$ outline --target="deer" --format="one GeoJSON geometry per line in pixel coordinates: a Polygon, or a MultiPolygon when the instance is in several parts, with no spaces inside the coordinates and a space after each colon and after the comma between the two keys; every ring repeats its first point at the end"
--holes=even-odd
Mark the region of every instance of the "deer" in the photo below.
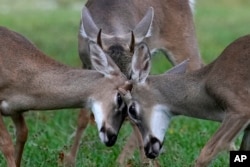
{"type": "Polygon", "coordinates": [[[249,150],[249,141],[250,107],[249,103],[250,95],[250,77],[249,73],[250,69],[250,34],[237,39],[226,47],[219,57],[209,64],[197,70],[187,73],[188,59],[164,73],[159,75],[149,75],[151,64],[150,60],[151,56],[146,44],[142,44],[136,52],[138,52],[132,60],[132,79],[126,82],[125,86],[118,88],[127,106],[129,118],[138,126],[143,139],[144,148],[146,156],[153,159],[159,155],[164,141],[164,137],[172,117],[180,115],[206,120],[221,122],[220,126],[202,149],[195,163],[195,167],[207,167],[219,152],[230,149],[232,144],[241,131],[245,130],[241,145],[239,150],[249,150]]]}
{"type": "MultiPolygon", "coordinates": [[[[152,55],[158,52],[162,52],[171,63],[176,65],[189,57],[190,61],[188,68],[191,71],[200,68],[203,63],[200,56],[196,37],[192,11],[194,4],[193,0],[178,1],[164,0],[150,0],[146,1],[140,0],[135,1],[133,0],[126,1],[108,0],[99,1],[97,0],[88,0],[82,10],[78,36],[78,46],[79,56],[82,62],[82,67],[85,69],[92,69],[89,55],[88,44],[91,40],[99,45],[104,53],[110,56],[127,78],[131,78],[131,62],[134,52],[134,47],[145,41],[150,48],[152,55]]],[[[131,134],[127,143],[124,147],[123,151],[117,159],[119,165],[124,164],[127,155],[131,155],[138,141],[139,145],[139,148],[141,148],[140,144],[141,142],[138,130],[132,123],[134,133],[131,134]]],[[[74,142],[70,150],[70,152],[66,157],[65,162],[74,164],[76,154],[77,154],[80,141],[82,134],[87,124],[82,121],[77,121],[83,124],[79,124],[78,123],[74,142]]],[[[88,112],[83,108],[80,112],[78,120],[81,120],[85,117],[88,112]]],[[[139,151],[144,155],[143,148],[139,151]]],[[[144,159],[142,155],[140,159],[144,159]]]]}
{"type": "Polygon", "coordinates": [[[0,118],[0,149],[6,159],[8,167],[20,167],[24,146],[27,140],[28,132],[23,113],[30,110],[51,110],[69,108],[80,108],[85,107],[92,111],[96,122],[100,140],[108,146],[113,144],[117,137],[120,128],[126,116],[126,106],[122,100],[120,93],[118,91],[118,87],[124,84],[127,79],[110,57],[104,54],[99,54],[100,47],[95,42],[89,43],[90,57],[94,70],[90,70],[66,66],[47,56],[25,37],[18,33],[4,27],[0,27],[0,118]],[[15,148],[2,118],[6,116],[11,117],[16,129],[16,141],[15,148]]]}

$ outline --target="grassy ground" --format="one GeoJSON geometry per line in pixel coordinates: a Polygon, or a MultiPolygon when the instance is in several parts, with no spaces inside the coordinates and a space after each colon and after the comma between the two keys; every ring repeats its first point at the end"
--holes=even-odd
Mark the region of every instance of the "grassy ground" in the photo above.
{"type": "MultiPolygon", "coordinates": [[[[0,25],[8,27],[23,34],[31,40],[42,50],[59,61],[72,66],[81,66],[80,60],[77,53],[77,35],[80,16],[80,10],[84,3],[75,0],[70,3],[64,0],[51,1],[25,0],[20,1],[16,0],[0,0],[0,25]]],[[[227,45],[235,39],[243,35],[250,33],[250,12],[249,8],[250,2],[247,0],[222,0],[218,1],[214,0],[198,0],[195,13],[195,22],[200,50],[203,60],[208,63],[215,59],[227,45]]],[[[58,158],[60,153],[68,149],[72,141],[75,128],[78,110],[58,110],[56,111],[30,112],[25,113],[27,122],[29,129],[29,137],[24,152],[22,165],[26,167],[53,167],[58,166],[58,158]]],[[[167,134],[163,152],[159,159],[161,166],[180,167],[188,167],[193,163],[199,152],[206,142],[215,131],[219,125],[218,123],[190,118],[184,117],[175,117],[170,125],[170,128],[167,134]]],[[[77,167],[111,167],[116,166],[115,161],[125,141],[131,130],[130,126],[126,122],[121,130],[117,143],[114,147],[108,148],[101,144],[99,140],[95,125],[89,125],[83,137],[77,160],[77,167]]],[[[217,167],[228,166],[229,160],[228,153],[224,152],[218,156],[211,166],[217,167]]],[[[155,65],[153,70],[158,72],[164,70],[167,63],[159,65],[161,58],[154,61],[155,65]]],[[[131,166],[139,166],[138,155],[138,151],[130,157],[131,166]]],[[[12,122],[6,117],[5,122],[14,139],[14,130],[12,122]]],[[[0,152],[0,166],[7,166],[0,152]]],[[[241,141],[238,138],[237,145],[241,141]]]]}

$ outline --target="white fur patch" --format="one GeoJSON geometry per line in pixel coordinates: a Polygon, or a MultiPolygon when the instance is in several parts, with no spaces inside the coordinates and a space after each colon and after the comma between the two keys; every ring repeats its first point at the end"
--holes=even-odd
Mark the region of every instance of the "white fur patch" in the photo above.
{"type": "Polygon", "coordinates": [[[82,23],[81,24],[80,33],[83,38],[88,39],[88,37],[82,23]]]}
{"type": "Polygon", "coordinates": [[[6,114],[10,114],[10,108],[9,104],[5,101],[2,101],[0,104],[0,108],[3,113],[6,114]]]}
{"type": "Polygon", "coordinates": [[[103,109],[102,111],[101,103],[99,102],[95,102],[97,101],[93,102],[93,105],[91,109],[94,115],[95,121],[97,125],[99,132],[100,130],[101,129],[104,118],[103,109]]]}
{"type": "Polygon", "coordinates": [[[101,141],[104,143],[108,142],[108,138],[106,134],[103,132],[99,132],[99,136],[101,141]]]}
{"type": "Polygon", "coordinates": [[[195,7],[195,0],[189,0],[189,5],[191,9],[192,13],[194,13],[195,7]]]}
{"type": "Polygon", "coordinates": [[[169,108],[163,105],[157,105],[153,107],[153,112],[152,112],[150,124],[151,130],[152,135],[156,137],[156,138],[162,142],[164,138],[165,134],[166,131],[170,122],[171,116],[170,111],[169,113],[169,108]]]}
{"type": "Polygon", "coordinates": [[[145,37],[148,37],[152,36],[153,29],[153,25],[152,27],[153,23],[154,14],[153,12],[152,18],[149,29],[145,37]]]}

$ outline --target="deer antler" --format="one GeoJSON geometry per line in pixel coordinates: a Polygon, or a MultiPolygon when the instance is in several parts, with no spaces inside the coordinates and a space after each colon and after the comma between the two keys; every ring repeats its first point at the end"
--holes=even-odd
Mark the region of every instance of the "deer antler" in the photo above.
{"type": "Polygon", "coordinates": [[[124,98],[125,103],[128,103],[132,98],[130,91],[132,90],[132,83],[130,81],[126,81],[124,85],[123,86],[118,88],[119,93],[121,93],[123,100],[124,98]]]}

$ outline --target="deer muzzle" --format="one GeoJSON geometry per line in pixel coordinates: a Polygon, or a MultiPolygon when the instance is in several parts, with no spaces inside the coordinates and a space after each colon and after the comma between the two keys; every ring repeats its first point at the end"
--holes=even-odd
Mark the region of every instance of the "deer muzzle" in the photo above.
{"type": "Polygon", "coordinates": [[[115,133],[111,130],[107,129],[104,127],[102,127],[99,133],[100,138],[103,143],[107,146],[110,147],[114,145],[117,139],[117,134],[115,133]]]}
{"type": "Polygon", "coordinates": [[[144,146],[144,150],[147,157],[151,159],[152,159],[156,158],[159,154],[161,150],[162,146],[162,144],[157,138],[153,137],[151,137],[148,143],[144,146]]]}

